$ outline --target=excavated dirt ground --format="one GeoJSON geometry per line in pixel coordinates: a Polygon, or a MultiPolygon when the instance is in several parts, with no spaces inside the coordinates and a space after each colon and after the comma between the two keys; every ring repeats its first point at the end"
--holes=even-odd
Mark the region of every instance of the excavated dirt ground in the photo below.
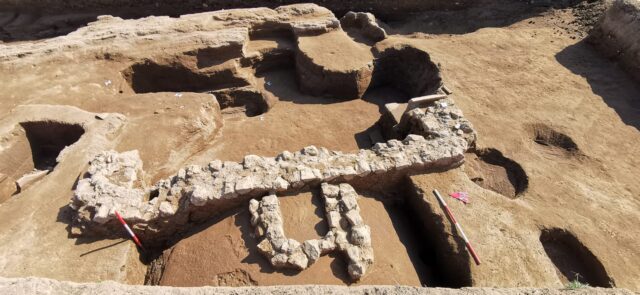
{"type": "MultiPolygon", "coordinates": [[[[640,86],[625,72],[581,40],[602,7],[584,4],[568,9],[524,8],[522,3],[487,8],[483,15],[468,11],[417,14],[406,20],[390,22],[390,36],[377,46],[403,42],[427,51],[442,70],[443,81],[478,133],[477,150],[468,152],[464,166],[446,172],[413,176],[390,192],[359,192],[362,216],[371,229],[376,260],[373,268],[358,285],[530,287],[562,288],[578,274],[590,285],[640,290],[640,207],[637,171],[640,161],[640,86]],[[430,229],[425,234],[409,204],[384,203],[375,198],[382,194],[416,195],[432,205],[437,215],[444,216],[430,192],[435,187],[443,193],[484,262],[478,267],[469,259],[458,276],[447,273],[430,236],[447,235],[430,229]],[[455,191],[468,191],[472,203],[465,205],[445,195],[455,191]]],[[[210,94],[183,92],[181,97],[172,92],[136,94],[119,74],[129,61],[93,59],[79,60],[60,55],[27,66],[13,67],[0,66],[0,118],[9,117],[20,104],[70,105],[92,113],[118,112],[129,118],[118,142],[104,144],[118,151],[140,150],[148,184],[170,175],[188,164],[205,165],[213,159],[240,161],[247,154],[273,156],[284,150],[295,151],[310,144],[347,152],[372,146],[384,103],[409,99],[391,88],[368,91],[363,99],[343,100],[302,94],[298,89],[293,65],[258,73],[255,85],[278,100],[266,113],[248,117],[243,108],[223,108],[221,118],[208,118],[210,94]],[[218,120],[222,126],[217,132],[199,123],[218,120]]],[[[129,241],[123,240],[76,238],[69,235],[67,204],[78,175],[87,165],[80,155],[72,155],[50,173],[65,181],[45,184],[8,198],[0,204],[0,275],[7,277],[35,276],[82,282],[110,280],[134,284],[144,284],[149,257],[137,254],[129,241]]],[[[315,265],[301,272],[275,270],[257,251],[246,205],[181,235],[168,249],[154,250],[164,270],[153,283],[170,286],[232,286],[312,284],[351,284],[343,258],[335,255],[323,256],[315,265]]],[[[287,235],[300,241],[325,235],[326,229],[317,190],[280,198],[287,235]]],[[[345,33],[332,33],[308,49],[338,68],[370,58],[367,44],[353,41],[345,33]],[[332,57],[331,51],[347,50],[355,55],[332,57]],[[331,34],[341,34],[332,44],[331,34]]],[[[2,177],[35,158],[25,141],[10,155],[0,153],[0,192],[14,190],[2,177]],[[6,165],[15,158],[17,165],[6,165]]],[[[249,51],[290,45],[279,37],[250,41],[249,51]]],[[[443,228],[452,232],[450,223],[443,220],[443,228]]]]}

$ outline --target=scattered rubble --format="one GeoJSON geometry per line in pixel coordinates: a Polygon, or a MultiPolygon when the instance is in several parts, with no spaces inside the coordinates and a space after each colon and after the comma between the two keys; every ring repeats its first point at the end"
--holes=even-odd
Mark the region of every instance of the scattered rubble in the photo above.
{"type": "Polygon", "coordinates": [[[399,130],[404,130],[410,134],[421,134],[428,138],[446,138],[452,136],[453,133],[464,138],[471,147],[476,139],[476,135],[470,122],[465,118],[461,109],[455,107],[455,102],[451,99],[445,98],[435,102],[431,105],[425,108],[415,108],[410,110],[403,116],[401,121],[396,128],[399,130]]]}
{"type": "Polygon", "coordinates": [[[371,13],[359,12],[354,12],[350,11],[343,16],[340,20],[341,25],[343,29],[355,28],[360,31],[363,36],[375,42],[383,41],[387,36],[388,27],[381,22],[377,20],[375,16],[371,13]]]}

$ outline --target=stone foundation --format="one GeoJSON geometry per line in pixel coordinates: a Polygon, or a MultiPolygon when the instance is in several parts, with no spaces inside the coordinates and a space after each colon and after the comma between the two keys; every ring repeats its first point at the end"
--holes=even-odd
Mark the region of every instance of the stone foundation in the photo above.
{"type": "Polygon", "coordinates": [[[73,210],[72,234],[97,234],[103,236],[115,236],[119,234],[121,225],[115,220],[115,211],[119,213],[148,244],[161,243],[175,234],[251,199],[274,193],[295,192],[324,182],[337,183],[353,182],[364,183],[369,179],[376,182],[397,178],[405,174],[447,169],[458,165],[464,160],[464,154],[475,139],[474,131],[469,123],[454,106],[442,103],[438,112],[430,113],[437,118],[425,135],[410,134],[403,141],[392,140],[374,145],[371,149],[349,154],[311,146],[294,153],[286,151],[274,157],[247,155],[241,163],[214,160],[205,167],[194,165],[179,170],[177,174],[148,187],[139,181],[142,177],[142,164],[135,151],[121,153],[106,151],[99,154],[91,162],[85,178],[79,180],[70,206],[73,210]],[[469,128],[460,128],[464,124],[469,128]]]}
{"type": "Polygon", "coordinates": [[[348,272],[352,279],[357,280],[364,276],[367,270],[373,263],[374,256],[371,241],[370,229],[363,221],[357,201],[358,196],[353,188],[349,184],[331,185],[325,183],[321,185],[327,221],[331,230],[321,239],[308,240],[301,243],[293,239],[286,238],[283,226],[283,220],[278,199],[275,195],[264,196],[260,202],[253,198],[249,204],[249,210],[252,216],[251,223],[256,229],[256,236],[263,241],[257,244],[260,252],[267,257],[271,264],[277,268],[294,268],[300,270],[305,269],[318,260],[320,256],[337,250],[345,253],[348,261],[348,272]]]}

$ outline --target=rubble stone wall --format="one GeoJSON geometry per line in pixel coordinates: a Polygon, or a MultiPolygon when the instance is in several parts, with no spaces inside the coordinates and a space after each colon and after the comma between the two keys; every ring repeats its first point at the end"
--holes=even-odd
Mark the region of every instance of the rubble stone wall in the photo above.
{"type": "Polygon", "coordinates": [[[371,240],[370,228],[364,222],[360,214],[360,208],[357,201],[358,196],[355,190],[349,184],[331,185],[323,182],[321,186],[325,209],[326,219],[330,229],[326,235],[320,239],[307,240],[302,243],[286,237],[283,226],[283,219],[277,196],[272,194],[264,197],[259,201],[253,198],[249,203],[249,210],[251,214],[251,222],[256,230],[256,236],[261,240],[258,245],[259,251],[266,256],[272,265],[277,268],[294,268],[300,270],[305,269],[318,260],[320,256],[337,250],[345,253],[348,264],[348,272],[352,279],[358,280],[364,276],[368,268],[373,264],[374,256],[371,240]]]}
{"type": "Polygon", "coordinates": [[[215,160],[204,166],[192,165],[178,171],[176,175],[160,181],[149,188],[137,180],[143,179],[142,163],[135,151],[124,152],[106,151],[99,154],[92,160],[85,178],[79,180],[70,207],[75,211],[71,226],[73,234],[96,234],[104,236],[113,236],[121,231],[114,212],[119,212],[148,243],[159,243],[196,223],[201,222],[254,198],[275,193],[294,192],[326,182],[335,183],[361,182],[368,178],[392,178],[412,172],[422,172],[451,168],[462,163],[466,151],[476,138],[470,124],[464,117],[451,115],[462,113],[452,105],[442,104],[442,109],[432,114],[439,118],[426,135],[409,134],[403,141],[391,140],[385,143],[378,143],[370,149],[363,149],[355,153],[344,153],[311,146],[294,153],[285,151],[275,157],[247,155],[241,163],[215,160]],[[459,129],[463,125],[470,127],[465,129],[459,129]]]}

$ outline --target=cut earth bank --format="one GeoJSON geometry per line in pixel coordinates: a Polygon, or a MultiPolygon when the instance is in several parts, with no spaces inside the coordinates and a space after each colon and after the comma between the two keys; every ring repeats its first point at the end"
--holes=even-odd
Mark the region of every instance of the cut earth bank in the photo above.
{"type": "MultiPolygon", "coordinates": [[[[85,135],[65,153],[50,175],[0,206],[7,226],[2,228],[3,276],[41,276],[79,281],[110,280],[141,283],[145,272],[129,244],[90,238],[68,239],[66,226],[72,213],[66,206],[77,176],[81,177],[90,158],[103,150],[138,150],[145,166],[144,184],[150,185],[189,164],[207,165],[211,159],[239,161],[248,153],[271,157],[285,150],[297,150],[310,144],[348,152],[371,145],[372,131],[385,132],[376,124],[390,96],[400,103],[410,98],[391,87],[373,89],[362,99],[344,101],[300,94],[296,84],[290,82],[297,73],[299,53],[287,49],[300,30],[328,30],[330,34],[343,34],[330,13],[317,8],[305,12],[318,17],[318,23],[284,21],[277,34],[268,35],[268,30],[242,31],[242,27],[253,27],[265,15],[279,19],[287,9],[195,15],[173,20],[153,18],[137,21],[103,18],[99,22],[55,41],[4,45],[2,71],[8,90],[2,99],[3,129],[12,131],[18,122],[55,121],[84,125],[85,135]],[[137,88],[159,71],[178,71],[217,85],[221,89],[172,88],[138,92],[137,88]],[[219,53],[215,48],[233,48],[234,43],[260,49],[266,44],[264,51],[229,53],[239,63],[213,60],[219,53]],[[214,91],[217,97],[242,97],[234,93],[247,94],[249,102],[228,100],[221,111],[210,95],[186,92],[214,91]],[[216,40],[229,35],[228,44],[210,44],[208,34],[215,34],[216,40]],[[149,56],[150,48],[163,48],[161,56],[149,56]],[[221,33],[215,33],[232,25],[239,29],[221,33]],[[39,104],[69,105],[85,111],[65,106],[52,107],[39,104]],[[251,72],[262,65],[268,68],[251,72]]],[[[555,31],[555,18],[570,18],[568,11],[556,11],[532,19],[537,23],[517,22],[504,28],[487,28],[461,35],[393,35],[374,45],[373,56],[399,44],[427,52],[435,64],[439,64],[443,79],[479,134],[476,153],[466,158],[478,161],[444,173],[421,174],[410,177],[402,188],[370,193],[387,194],[413,192],[429,206],[440,226],[425,236],[445,236],[443,249],[460,241],[429,193],[434,187],[443,192],[463,190],[473,195],[471,205],[450,204],[484,259],[481,267],[464,260],[462,281],[443,274],[439,281],[449,285],[562,287],[572,277],[571,268],[586,269],[601,267],[614,286],[638,289],[637,237],[636,230],[639,189],[632,176],[638,164],[638,124],[629,114],[637,114],[638,89],[628,76],[585,44],[555,31]],[[584,248],[596,258],[589,266],[560,259],[554,253],[581,252],[584,248]],[[497,189],[511,184],[513,194],[497,189]],[[510,169],[509,160],[517,163],[520,169],[510,169]],[[626,113],[615,112],[626,106],[626,113]]],[[[180,285],[323,283],[318,278],[341,284],[344,266],[339,257],[333,269],[331,257],[324,257],[312,268],[293,276],[283,273],[263,274],[264,262],[245,260],[255,240],[243,237],[237,222],[249,222],[246,213],[239,212],[191,233],[171,248],[161,283],[180,285]],[[172,272],[198,275],[168,275],[172,272]],[[221,246],[229,251],[214,251],[221,246]]],[[[421,242],[404,242],[389,209],[362,191],[363,219],[372,221],[372,243],[384,249],[413,248],[421,242]]],[[[429,265],[408,249],[404,257],[392,258],[387,267],[381,262],[361,284],[422,284],[429,265]]],[[[313,192],[303,192],[299,197],[282,198],[283,215],[296,219],[296,206],[312,206],[313,192]]],[[[300,240],[311,238],[305,229],[319,224],[311,216],[297,237],[294,229],[285,229],[300,240]]],[[[350,48],[369,46],[367,42],[351,41],[350,48]]],[[[594,274],[593,283],[602,285],[603,275],[594,274]]],[[[450,250],[465,257],[463,247],[450,250]]],[[[361,41],[358,31],[348,36],[361,41]]],[[[28,147],[25,162],[31,161],[28,147]]]]}

